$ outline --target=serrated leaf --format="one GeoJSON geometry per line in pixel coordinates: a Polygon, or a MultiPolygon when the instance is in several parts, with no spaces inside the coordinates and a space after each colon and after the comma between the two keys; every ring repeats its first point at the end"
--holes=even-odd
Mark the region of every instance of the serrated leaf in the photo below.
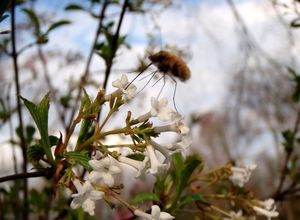
{"type": "Polygon", "coordinates": [[[147,201],[153,201],[159,203],[160,203],[160,199],[159,198],[156,194],[152,193],[144,192],[146,193],[141,193],[134,197],[131,202],[133,204],[137,204],[147,201]]]}
{"type": "Polygon", "coordinates": [[[71,4],[67,6],[66,5],[65,10],[85,10],[85,8],[77,4],[71,4]]]}
{"type": "Polygon", "coordinates": [[[89,165],[88,161],[90,160],[90,157],[88,155],[84,154],[81,151],[81,153],[73,151],[69,152],[67,152],[66,155],[71,158],[73,159],[81,165],[88,171],[91,171],[92,169],[93,168],[89,165]]]}
{"type": "Polygon", "coordinates": [[[209,203],[202,195],[198,194],[194,194],[190,195],[186,195],[180,198],[180,203],[179,208],[183,208],[183,207],[192,203],[198,202],[199,203],[206,204],[204,205],[209,205],[209,203]]]}
{"type": "Polygon", "coordinates": [[[57,22],[56,22],[51,25],[46,32],[46,34],[47,34],[52,31],[62,26],[70,24],[71,22],[67,20],[62,20],[57,22]]]}
{"type": "Polygon", "coordinates": [[[21,10],[26,14],[33,24],[35,29],[36,34],[39,35],[40,35],[41,31],[40,30],[40,23],[38,18],[34,11],[29,9],[24,8],[24,9],[21,10]]]}
{"type": "Polygon", "coordinates": [[[51,149],[48,132],[48,121],[49,101],[49,94],[45,95],[41,102],[37,105],[26,99],[22,97],[21,98],[24,102],[25,105],[29,111],[35,123],[38,128],[41,138],[41,140],[42,146],[49,161],[53,163],[53,155],[52,157],[51,149]]]}
{"type": "MultiPolygon", "coordinates": [[[[88,118],[85,118],[84,120],[83,118],[80,129],[79,134],[76,145],[75,150],[76,151],[81,144],[91,136],[91,134],[89,131],[91,128],[93,124],[92,120],[88,118]]],[[[84,89],[83,90],[84,95],[82,100],[81,103],[79,112],[83,112],[86,109],[90,107],[92,103],[88,95],[84,89]]]]}
{"type": "Polygon", "coordinates": [[[184,168],[182,171],[181,175],[181,179],[180,183],[178,187],[179,193],[181,193],[186,186],[192,174],[197,167],[203,162],[201,158],[197,155],[191,155],[187,157],[184,163],[184,168]]]}
{"type": "Polygon", "coordinates": [[[173,176],[176,187],[179,187],[180,185],[182,171],[184,167],[184,163],[182,155],[179,153],[175,153],[174,155],[173,153],[172,160],[174,168],[173,171],[173,176]]]}

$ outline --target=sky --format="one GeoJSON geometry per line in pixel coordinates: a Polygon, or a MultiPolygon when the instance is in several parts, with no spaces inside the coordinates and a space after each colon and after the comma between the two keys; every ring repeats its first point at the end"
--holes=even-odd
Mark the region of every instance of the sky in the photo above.
{"type": "MultiPolygon", "coordinates": [[[[229,7],[224,0],[187,0],[186,4],[176,5],[153,15],[156,23],[160,25],[160,33],[154,28],[154,24],[150,16],[136,15],[126,15],[124,19],[124,25],[121,30],[121,34],[127,34],[127,42],[131,45],[131,49],[121,48],[117,57],[109,83],[119,77],[122,72],[114,70],[129,70],[135,67],[138,61],[138,56],[142,56],[147,46],[147,33],[153,33],[163,44],[170,44],[186,50],[191,54],[191,59],[186,61],[191,70],[192,75],[191,79],[184,83],[179,81],[177,85],[176,104],[178,111],[185,115],[195,112],[218,111],[224,101],[228,98],[227,91],[232,78],[231,74],[239,63],[240,47],[236,22],[229,7]]],[[[72,24],[57,30],[49,36],[50,40],[45,49],[50,48],[65,51],[79,51],[84,55],[84,59],[73,67],[60,69],[58,59],[49,60],[49,69],[55,78],[56,86],[64,92],[64,85],[71,76],[78,79],[85,68],[85,60],[93,39],[96,26],[96,21],[83,12],[61,12],[68,1],[39,1],[37,7],[42,12],[48,11],[54,20],[62,18],[71,20],[72,24]]],[[[283,63],[290,64],[281,51],[289,47],[285,28],[278,21],[278,17],[275,10],[271,7],[270,0],[235,0],[235,4],[244,21],[255,40],[268,55],[275,59],[280,59],[283,63]]],[[[152,83],[140,94],[141,100],[129,104],[132,109],[142,108],[144,112],[150,107],[150,96],[157,96],[161,87],[159,82],[155,87],[151,87],[152,83]]],[[[22,92],[25,97],[39,99],[47,92],[47,88],[40,85],[35,85],[29,87],[25,87],[22,92]],[[32,95],[33,86],[38,90],[38,94],[32,95]]],[[[171,106],[174,89],[174,84],[169,80],[161,96],[167,97],[171,106]]],[[[92,72],[104,69],[104,62],[95,54],[91,67],[92,72]]],[[[6,171],[12,164],[6,163],[1,158],[5,154],[0,153],[0,166],[6,171]]],[[[284,22],[288,23],[293,17],[293,13],[287,13],[284,18],[284,22]]],[[[35,51],[30,51],[20,58],[20,63],[25,62],[26,56],[35,51]]],[[[293,53],[299,52],[299,45],[295,44],[293,53]]],[[[22,13],[18,11],[17,16],[20,20],[24,19],[22,13]]],[[[285,13],[284,9],[278,5],[278,12],[285,13]]],[[[103,75],[95,75],[96,80],[102,79],[103,75]]],[[[50,126],[55,126],[56,121],[51,121],[50,126]]],[[[137,81],[138,85],[142,86],[144,82],[137,81]]],[[[8,22],[4,22],[2,27],[8,26],[8,22]]],[[[135,74],[129,74],[129,78],[133,78],[135,74]]],[[[295,30],[293,34],[298,35],[299,31],[295,30]]],[[[108,87],[108,92],[112,91],[112,87],[108,87]]],[[[89,90],[94,95],[96,90],[89,90]]],[[[26,81],[26,76],[20,80],[26,81]]],[[[57,128],[52,131],[57,133],[57,128]]],[[[6,75],[7,80],[11,79],[6,75]]],[[[82,2],[78,0],[73,2],[82,2]]],[[[49,110],[54,112],[53,108],[49,110]]]]}

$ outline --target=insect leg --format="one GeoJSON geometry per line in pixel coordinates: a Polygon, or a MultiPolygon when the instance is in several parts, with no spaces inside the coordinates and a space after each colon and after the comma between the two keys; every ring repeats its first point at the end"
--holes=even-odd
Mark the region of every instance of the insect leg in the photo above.
{"type": "Polygon", "coordinates": [[[169,75],[171,79],[172,79],[175,84],[173,96],[173,104],[176,111],[178,114],[178,108],[177,110],[175,99],[177,87],[177,82],[173,77],[169,75]]]}
{"type": "Polygon", "coordinates": [[[138,77],[152,65],[152,63],[148,64],[145,68],[145,69],[142,70],[139,74],[135,76],[133,80],[127,85],[125,89],[129,89],[128,88],[138,77]]]}
{"type": "Polygon", "coordinates": [[[158,71],[156,70],[157,71],[153,71],[151,74],[153,75],[151,77],[147,82],[142,88],[136,95],[138,94],[145,89],[145,88],[150,82],[158,71]]]}
{"type": "Polygon", "coordinates": [[[153,86],[159,81],[163,78],[164,83],[163,84],[162,88],[161,88],[157,97],[157,100],[159,98],[166,84],[165,75],[165,74],[158,80],[157,81],[153,86]]]}

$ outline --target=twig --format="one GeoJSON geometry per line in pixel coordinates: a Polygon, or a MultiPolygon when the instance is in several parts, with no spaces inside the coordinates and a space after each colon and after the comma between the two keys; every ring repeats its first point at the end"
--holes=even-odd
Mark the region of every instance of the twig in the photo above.
{"type": "Polygon", "coordinates": [[[102,31],[103,27],[103,21],[105,17],[105,13],[108,5],[110,1],[109,0],[105,0],[103,4],[102,8],[100,11],[99,22],[97,30],[95,34],[94,39],[91,50],[90,50],[86,65],[84,73],[82,77],[81,76],[81,80],[76,98],[75,99],[75,103],[72,110],[69,120],[67,130],[66,128],[66,133],[69,133],[70,128],[73,121],[74,115],[75,117],[76,108],[80,99],[82,92],[81,86],[82,88],[82,86],[86,81],[89,74],[89,69],[92,59],[94,51],[94,49],[97,43],[99,36],[102,31]]]}
{"type": "MultiPolygon", "coordinates": [[[[115,33],[114,36],[111,47],[111,56],[110,56],[106,66],[105,75],[103,86],[102,88],[105,90],[106,90],[107,85],[110,73],[111,73],[111,69],[113,64],[113,60],[116,54],[117,49],[120,30],[123,20],[125,13],[129,0],[124,0],[121,13],[119,19],[117,28],[115,33]]],[[[101,111],[101,107],[97,117],[98,121],[100,121],[101,111]]]]}
{"type": "Polygon", "coordinates": [[[293,133],[293,138],[292,143],[291,150],[289,150],[286,154],[286,155],[283,167],[281,173],[280,182],[275,194],[274,197],[280,199],[279,197],[285,195],[282,195],[281,191],[283,187],[283,185],[287,176],[287,172],[286,172],[288,168],[288,164],[292,155],[294,146],[295,140],[296,135],[299,129],[300,117],[300,109],[299,109],[297,114],[297,118],[294,126],[293,133]]]}
{"type": "MultiPolygon", "coordinates": [[[[51,169],[44,169],[46,170],[33,172],[27,173],[23,173],[10,175],[8,176],[0,177],[0,183],[13,180],[24,179],[36,177],[46,177],[50,175],[51,173],[51,169]]],[[[27,209],[26,211],[28,211],[27,209]]]]}
{"type": "Polygon", "coordinates": [[[42,64],[44,75],[49,91],[50,89],[52,99],[57,112],[59,119],[66,130],[67,126],[65,120],[64,112],[61,112],[58,105],[55,93],[55,89],[52,83],[48,69],[47,62],[41,47],[41,45],[37,45],[38,47],[38,56],[42,64]]]}
{"type": "MultiPolygon", "coordinates": [[[[20,132],[20,136],[22,152],[24,162],[23,163],[23,172],[26,173],[27,171],[27,161],[26,146],[26,142],[24,136],[24,131],[22,113],[22,108],[20,100],[20,89],[19,78],[18,59],[18,55],[16,52],[16,46],[15,25],[15,8],[16,4],[15,0],[12,0],[11,5],[11,34],[12,50],[12,54],[15,82],[16,91],[17,105],[17,109],[19,122],[20,132]]],[[[29,207],[28,200],[28,184],[27,179],[24,179],[24,185],[23,190],[24,200],[23,219],[26,220],[28,219],[28,211],[29,207]]]]}

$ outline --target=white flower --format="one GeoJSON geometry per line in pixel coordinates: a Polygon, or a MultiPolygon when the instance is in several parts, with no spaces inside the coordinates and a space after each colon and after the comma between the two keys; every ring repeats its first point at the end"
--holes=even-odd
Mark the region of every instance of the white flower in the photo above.
{"type": "Polygon", "coordinates": [[[242,210],[237,211],[239,212],[231,211],[230,210],[230,214],[231,218],[224,218],[224,220],[237,220],[242,219],[240,220],[244,219],[242,216],[243,213],[242,210]]]}
{"type": "Polygon", "coordinates": [[[152,106],[151,110],[147,113],[139,117],[138,116],[138,121],[141,122],[148,120],[151,117],[158,117],[160,120],[165,121],[170,120],[170,116],[171,110],[168,106],[167,108],[167,103],[168,103],[166,98],[161,98],[163,99],[159,100],[153,97],[151,97],[151,106],[152,106]]]}
{"type": "Polygon", "coordinates": [[[255,210],[258,215],[263,215],[267,217],[269,219],[267,220],[271,220],[272,217],[278,217],[279,215],[279,214],[276,210],[276,208],[275,203],[273,199],[269,199],[264,201],[259,201],[259,203],[260,207],[257,206],[253,206],[254,212],[255,210]]]}
{"type": "Polygon", "coordinates": [[[127,157],[121,156],[119,156],[118,159],[119,162],[124,163],[133,167],[137,170],[136,178],[143,177],[147,169],[150,167],[149,158],[150,157],[146,156],[145,157],[143,161],[138,161],[127,157]]]}
{"type": "Polygon", "coordinates": [[[86,181],[83,186],[79,181],[80,180],[75,179],[73,182],[77,190],[77,193],[73,194],[72,195],[73,199],[71,203],[71,208],[76,209],[82,207],[84,211],[90,213],[88,214],[93,215],[95,214],[94,209],[95,211],[95,201],[98,200],[102,199],[104,193],[99,191],[95,190],[89,181],[86,181]]]}
{"type": "Polygon", "coordinates": [[[169,125],[155,127],[153,128],[156,133],[166,132],[171,131],[184,135],[188,134],[189,130],[189,129],[184,123],[183,118],[180,114],[176,113],[173,113],[171,117],[172,121],[174,121],[174,123],[169,125]]]}
{"type": "Polygon", "coordinates": [[[155,205],[153,205],[151,210],[151,214],[146,213],[138,209],[137,208],[134,212],[134,216],[135,215],[139,217],[140,217],[145,220],[170,220],[176,218],[166,212],[161,212],[159,206],[155,205]]]}
{"type": "Polygon", "coordinates": [[[171,109],[168,107],[167,106],[168,103],[166,98],[163,98],[160,100],[155,99],[157,98],[151,97],[151,105],[152,107],[150,111],[152,116],[154,117],[158,117],[160,120],[165,121],[169,120],[170,119],[170,115],[171,109]]]}
{"type": "Polygon", "coordinates": [[[135,85],[134,84],[130,84],[129,86],[129,82],[127,76],[124,74],[122,74],[121,79],[114,80],[112,84],[114,88],[115,87],[119,89],[117,90],[111,94],[105,96],[105,100],[109,100],[111,96],[115,96],[120,94],[124,94],[127,99],[132,99],[135,95],[137,89],[135,85]]]}
{"type": "Polygon", "coordinates": [[[166,169],[167,165],[162,163],[158,160],[157,155],[156,156],[155,151],[152,145],[147,145],[146,150],[147,148],[148,155],[150,159],[150,162],[151,166],[149,170],[148,168],[148,172],[149,172],[153,175],[158,175],[160,174],[166,169]]]}
{"type": "Polygon", "coordinates": [[[256,165],[252,164],[254,165],[250,165],[246,166],[246,168],[235,167],[231,167],[231,171],[232,173],[230,177],[229,178],[233,183],[235,185],[239,185],[237,186],[243,187],[245,183],[249,181],[252,171],[255,170],[256,166],[256,165]]]}
{"type": "Polygon", "coordinates": [[[170,160],[170,156],[173,152],[174,154],[174,152],[168,150],[166,146],[163,146],[159,144],[151,139],[150,140],[150,144],[157,150],[161,152],[166,159],[164,162],[169,162],[170,160]]]}
{"type": "Polygon", "coordinates": [[[93,159],[89,161],[89,163],[93,169],[93,171],[89,173],[88,178],[88,180],[94,183],[97,183],[102,180],[107,186],[112,187],[114,184],[114,179],[113,174],[117,174],[121,172],[120,168],[112,164],[110,159],[109,157],[105,157],[104,159],[98,160],[93,159]]]}
{"type": "Polygon", "coordinates": [[[192,143],[191,137],[190,139],[188,136],[182,136],[180,141],[175,143],[171,145],[167,145],[166,147],[170,150],[176,151],[175,152],[184,150],[189,147],[192,143]]]}

